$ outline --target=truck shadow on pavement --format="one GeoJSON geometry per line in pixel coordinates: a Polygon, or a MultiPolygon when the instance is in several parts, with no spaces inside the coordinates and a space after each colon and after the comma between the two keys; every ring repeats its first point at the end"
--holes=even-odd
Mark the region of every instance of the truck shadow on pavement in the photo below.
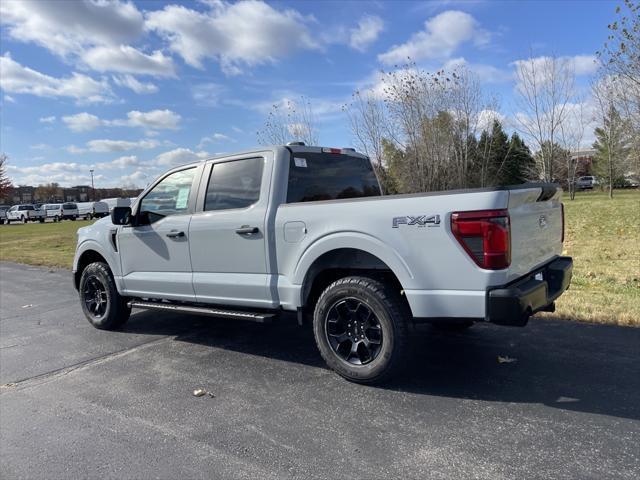
{"type": "MultiPolygon", "coordinates": [[[[443,333],[427,325],[419,327],[414,333],[414,345],[407,371],[391,383],[377,388],[406,393],[468,399],[486,402],[539,404],[563,410],[591,413],[640,420],[640,329],[533,318],[526,328],[506,327],[478,324],[464,333],[443,333]],[[498,363],[498,356],[508,356],[516,361],[511,363],[498,363]]],[[[177,336],[176,340],[320,368],[327,368],[317,350],[310,327],[298,327],[294,320],[282,320],[271,325],[159,313],[141,312],[133,315],[122,332],[177,336]]]]}

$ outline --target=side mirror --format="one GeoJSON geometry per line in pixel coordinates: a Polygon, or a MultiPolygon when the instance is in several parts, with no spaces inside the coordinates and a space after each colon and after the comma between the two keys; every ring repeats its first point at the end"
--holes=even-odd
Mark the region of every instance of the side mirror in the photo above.
{"type": "Polygon", "coordinates": [[[111,212],[111,220],[114,225],[127,225],[131,224],[132,218],[132,213],[130,207],[114,207],[111,212]]]}

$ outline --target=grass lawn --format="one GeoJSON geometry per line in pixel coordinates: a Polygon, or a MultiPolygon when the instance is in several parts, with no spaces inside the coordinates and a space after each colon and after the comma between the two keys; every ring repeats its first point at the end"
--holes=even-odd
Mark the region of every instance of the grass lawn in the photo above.
{"type": "Polygon", "coordinates": [[[593,322],[640,326],[640,190],[616,190],[611,201],[605,193],[599,191],[578,193],[574,202],[566,194],[564,198],[566,225],[565,254],[574,257],[574,274],[571,287],[557,302],[556,312],[550,316],[593,322]]]}
{"type": "MultiPolygon", "coordinates": [[[[556,313],[540,315],[592,322],[640,326],[640,190],[621,190],[614,192],[614,200],[609,200],[606,194],[601,192],[590,192],[578,193],[575,200],[564,199],[566,220],[565,254],[574,257],[574,275],[571,289],[557,301],[556,313]]],[[[0,226],[0,259],[28,264],[71,268],[76,242],[76,229],[91,223],[86,221],[64,221],[57,223],[0,226]]]]}
{"type": "Polygon", "coordinates": [[[77,240],[77,231],[80,227],[89,225],[92,221],[71,221],[67,220],[56,223],[47,222],[43,224],[37,223],[0,225],[0,260],[35,265],[61,267],[71,269],[77,240]]]}

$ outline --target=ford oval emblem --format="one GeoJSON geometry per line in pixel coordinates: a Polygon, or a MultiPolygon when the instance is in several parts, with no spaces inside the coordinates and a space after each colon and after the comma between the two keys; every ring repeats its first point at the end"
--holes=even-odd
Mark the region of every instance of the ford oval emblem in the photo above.
{"type": "Polygon", "coordinates": [[[541,215],[539,218],[538,222],[540,228],[546,228],[547,226],[547,220],[545,215],[541,215]]]}

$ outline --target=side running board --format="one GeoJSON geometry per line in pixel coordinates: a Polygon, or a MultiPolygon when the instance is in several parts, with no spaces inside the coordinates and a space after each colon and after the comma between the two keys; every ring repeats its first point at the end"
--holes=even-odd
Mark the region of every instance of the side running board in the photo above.
{"type": "Polygon", "coordinates": [[[226,310],[217,308],[154,302],[138,300],[133,300],[128,302],[128,306],[132,308],[139,308],[143,309],[165,311],[169,312],[191,314],[234,319],[251,321],[261,323],[270,323],[275,315],[274,313],[251,312],[244,311],[226,310]]]}

